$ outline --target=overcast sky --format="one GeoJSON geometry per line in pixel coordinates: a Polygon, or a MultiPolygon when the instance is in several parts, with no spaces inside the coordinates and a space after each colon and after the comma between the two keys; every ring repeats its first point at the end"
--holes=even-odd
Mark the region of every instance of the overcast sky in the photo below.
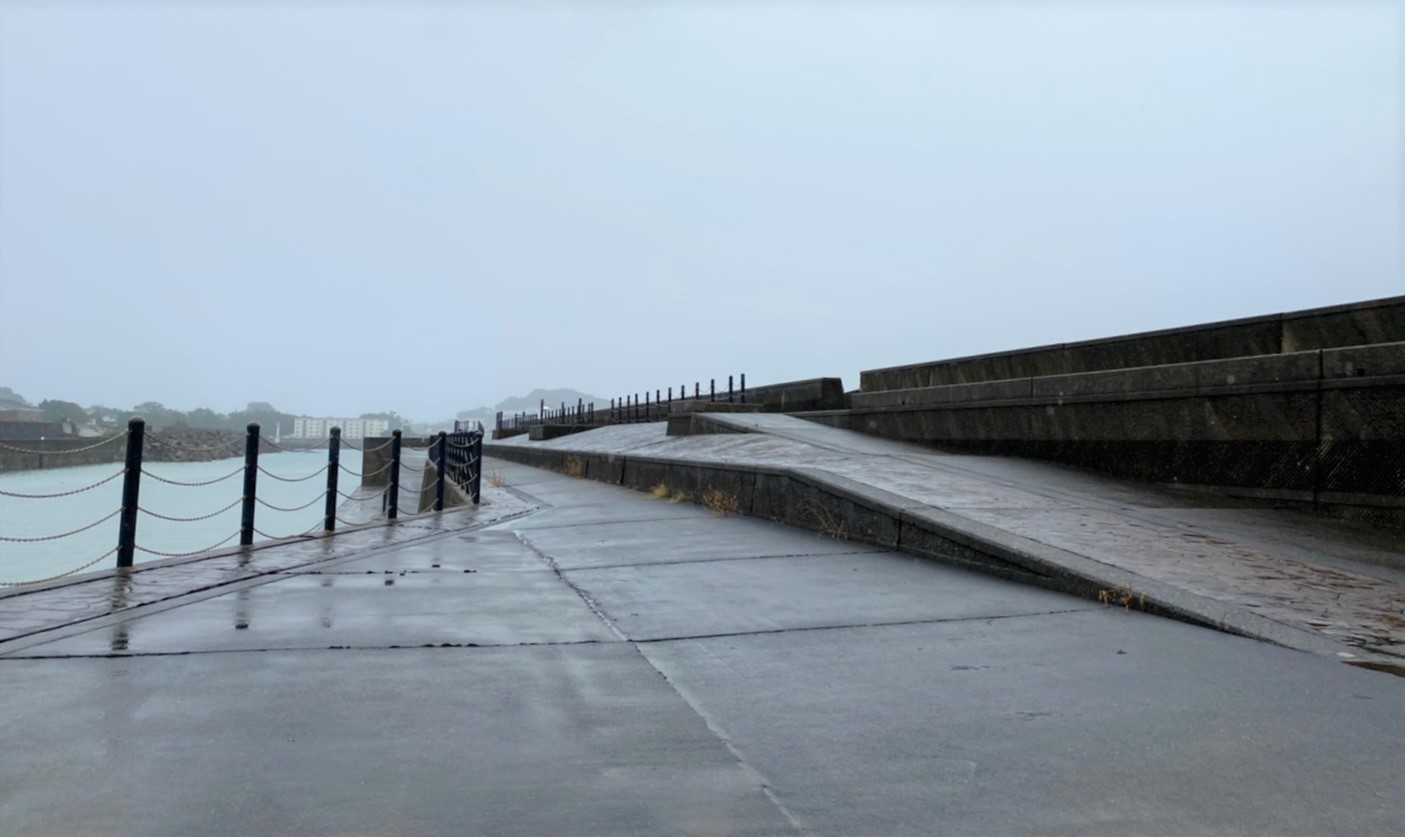
{"type": "Polygon", "coordinates": [[[1067,6],[743,4],[510,8],[441,3],[411,9],[326,3],[289,10],[227,1],[202,10],[0,4],[0,382],[27,396],[126,406],[147,400],[227,411],[259,399],[296,414],[341,415],[388,408],[425,421],[541,387],[575,387],[604,397],[744,371],[752,384],[833,375],[855,388],[862,369],[1402,294],[1402,5],[1107,4],[1067,6]]]}

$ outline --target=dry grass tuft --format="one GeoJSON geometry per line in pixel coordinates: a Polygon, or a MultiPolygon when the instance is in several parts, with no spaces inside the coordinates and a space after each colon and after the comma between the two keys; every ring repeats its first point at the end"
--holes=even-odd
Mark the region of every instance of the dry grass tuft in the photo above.
{"type": "Polygon", "coordinates": [[[687,493],[681,492],[674,492],[669,496],[668,501],[669,503],[673,504],[689,502],[691,498],[687,493]]]}
{"type": "Polygon", "coordinates": [[[671,489],[664,483],[660,483],[651,488],[651,495],[657,499],[668,499],[672,494],[671,489]]]}
{"type": "Polygon", "coordinates": [[[814,522],[816,529],[820,535],[839,540],[848,540],[848,534],[846,524],[840,515],[817,500],[810,499],[803,502],[799,508],[814,522]]]}
{"type": "Polygon", "coordinates": [[[502,488],[506,486],[507,482],[505,477],[500,471],[494,470],[487,474],[489,485],[495,488],[502,488]]]}
{"type": "Polygon", "coordinates": [[[740,513],[740,503],[737,496],[720,490],[714,489],[704,493],[701,499],[702,505],[715,515],[722,516],[727,516],[740,513]]]}
{"type": "Polygon", "coordinates": [[[1145,595],[1137,592],[1127,583],[1117,588],[1100,590],[1098,595],[1099,601],[1105,605],[1120,605],[1127,611],[1135,603],[1140,610],[1145,610],[1145,595]]]}

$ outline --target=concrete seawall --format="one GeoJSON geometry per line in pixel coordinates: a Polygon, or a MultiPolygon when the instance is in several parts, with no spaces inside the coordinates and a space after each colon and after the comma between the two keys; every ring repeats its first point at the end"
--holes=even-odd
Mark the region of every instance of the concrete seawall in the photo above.
{"type": "Polygon", "coordinates": [[[1122,476],[1316,508],[1393,525],[1405,524],[1405,296],[1344,306],[863,372],[861,391],[849,394],[849,409],[812,411],[804,417],[830,426],[957,451],[1017,455],[1058,461],[1122,476]]]}
{"type": "MultiPolygon", "coordinates": [[[[107,438],[72,438],[19,440],[4,440],[0,449],[0,473],[122,462],[125,458],[125,432],[107,438]]],[[[148,431],[145,441],[143,455],[144,461],[179,462],[200,462],[242,456],[244,434],[226,431],[191,429],[148,431]]],[[[261,455],[277,451],[267,444],[261,446],[261,455]]]]}
{"type": "Polygon", "coordinates": [[[1393,297],[1372,301],[1063,344],[1059,344],[872,370],[861,373],[861,392],[919,388],[1196,362],[1200,361],[1309,351],[1405,340],[1405,297],[1393,297]]]}

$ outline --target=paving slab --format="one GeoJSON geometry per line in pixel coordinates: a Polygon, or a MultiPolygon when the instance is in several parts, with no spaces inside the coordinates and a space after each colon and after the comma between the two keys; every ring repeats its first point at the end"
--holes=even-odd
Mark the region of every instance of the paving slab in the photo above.
{"type": "Polygon", "coordinates": [[[642,641],[666,638],[911,622],[994,618],[1099,608],[1098,604],[1064,594],[1027,586],[990,586],[988,577],[896,553],[870,553],[734,560],[724,563],[696,562],[563,571],[566,578],[582,591],[628,639],[642,641]]]}
{"type": "Polygon", "coordinates": [[[545,566],[531,572],[429,570],[417,573],[296,575],[150,615],[127,619],[107,630],[90,632],[17,651],[16,656],[188,653],[308,648],[362,648],[600,642],[617,639],[581,601],[578,595],[545,566]]]}
{"type": "MultiPolygon", "coordinates": [[[[682,506],[685,513],[658,517],[642,527],[643,520],[592,523],[588,525],[524,525],[518,528],[527,542],[551,555],[562,570],[583,568],[802,555],[825,555],[883,552],[880,548],[831,538],[758,519],[738,518],[728,526],[726,536],[720,536],[711,514],[694,506],[682,506]]],[[[542,520],[557,519],[543,513],[542,520]]]]}
{"type": "Polygon", "coordinates": [[[6,660],[0,682],[6,710],[0,718],[0,818],[8,834],[117,835],[420,835],[519,834],[523,835],[794,834],[795,830],[757,781],[632,646],[612,645],[337,652],[328,650],[116,659],[6,660]]]}
{"type": "Polygon", "coordinates": [[[1405,697],[1399,679],[1342,666],[1320,658],[1141,614],[1113,608],[1021,618],[763,634],[640,644],[641,650],[762,773],[802,826],[818,834],[1155,835],[1365,835],[1397,833],[1405,814],[1405,753],[1401,747],[1405,697]]]}

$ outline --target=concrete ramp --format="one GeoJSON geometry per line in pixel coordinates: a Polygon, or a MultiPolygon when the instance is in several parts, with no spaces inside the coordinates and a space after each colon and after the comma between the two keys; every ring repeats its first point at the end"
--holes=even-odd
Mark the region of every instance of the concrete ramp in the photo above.
{"type": "Polygon", "coordinates": [[[662,423],[609,427],[550,442],[509,441],[489,446],[493,455],[644,490],[658,485],[698,500],[729,498],[737,511],[818,531],[839,539],[884,546],[1125,607],[1144,610],[1360,664],[1393,667],[1405,663],[1405,533],[1283,509],[1269,509],[1110,478],[1050,463],[1005,457],[948,454],[776,414],[706,414],[693,420],[713,425],[719,434],[667,437],[662,423]]]}

